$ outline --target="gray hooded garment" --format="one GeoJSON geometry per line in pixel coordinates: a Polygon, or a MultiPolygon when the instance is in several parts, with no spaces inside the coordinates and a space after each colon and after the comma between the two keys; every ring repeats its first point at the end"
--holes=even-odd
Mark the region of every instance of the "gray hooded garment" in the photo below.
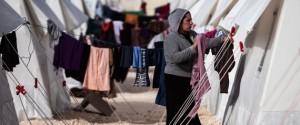
{"type": "MultiPolygon", "coordinates": [[[[185,77],[191,77],[193,62],[194,58],[197,54],[196,50],[183,35],[178,32],[179,28],[180,28],[180,24],[186,14],[190,12],[186,10],[178,8],[179,9],[176,9],[169,15],[168,20],[170,27],[173,31],[165,38],[164,43],[164,50],[165,58],[166,62],[165,73],[168,74],[185,77]]],[[[205,38],[207,43],[206,44],[206,48],[212,48],[221,44],[222,37],[215,38],[209,39],[210,38],[205,38]]],[[[191,30],[189,34],[190,34],[191,40],[198,34],[195,31],[191,30]]]]}

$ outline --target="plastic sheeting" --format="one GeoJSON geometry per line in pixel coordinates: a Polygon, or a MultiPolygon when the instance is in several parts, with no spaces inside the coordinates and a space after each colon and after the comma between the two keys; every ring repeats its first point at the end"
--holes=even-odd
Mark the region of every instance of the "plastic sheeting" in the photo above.
{"type": "Polygon", "coordinates": [[[16,28],[20,25],[24,23],[25,23],[24,19],[19,16],[13,9],[13,8],[8,5],[4,0],[0,0],[0,13],[1,19],[0,17],[0,22],[2,22],[0,25],[0,37],[4,34],[6,34],[10,32],[16,28]],[[3,23],[4,22],[6,22],[6,20],[10,20],[9,24],[3,23]]]}

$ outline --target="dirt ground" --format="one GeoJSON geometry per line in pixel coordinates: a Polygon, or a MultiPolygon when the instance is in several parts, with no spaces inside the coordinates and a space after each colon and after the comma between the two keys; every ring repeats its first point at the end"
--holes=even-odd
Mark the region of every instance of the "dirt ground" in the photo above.
{"type": "MultiPolygon", "coordinates": [[[[133,83],[135,79],[135,71],[133,70],[129,72],[126,80],[122,83],[116,83],[117,97],[113,99],[108,99],[107,101],[116,108],[115,113],[110,116],[104,116],[93,107],[90,104],[85,110],[87,111],[83,112],[70,110],[62,113],[64,120],[60,119],[57,115],[50,119],[51,123],[46,119],[42,119],[30,120],[33,125],[47,125],[45,124],[62,125],[66,124],[75,125],[84,125],[88,124],[103,125],[156,125],[164,125],[166,117],[165,116],[165,107],[163,106],[157,105],[154,103],[158,89],[152,89],[152,87],[134,87],[133,83]]],[[[205,107],[200,107],[198,113],[201,121],[203,125],[221,125],[221,121],[217,119],[214,115],[208,112],[205,107]]],[[[81,102],[84,98],[75,98],[70,96],[73,108],[79,104],[76,102],[81,102]]],[[[22,121],[19,125],[30,125],[29,121],[22,121]]],[[[150,69],[149,75],[151,80],[153,76],[153,69],[150,69]]]]}

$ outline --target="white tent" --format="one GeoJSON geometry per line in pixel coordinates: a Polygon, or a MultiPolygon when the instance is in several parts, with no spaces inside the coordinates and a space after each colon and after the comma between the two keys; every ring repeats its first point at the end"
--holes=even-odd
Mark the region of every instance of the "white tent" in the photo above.
{"type": "MultiPolygon", "coordinates": [[[[282,1],[272,0],[260,18],[252,32],[248,37],[245,43],[248,49],[248,53],[242,57],[240,63],[230,99],[227,105],[227,109],[225,113],[224,124],[233,125],[247,124],[260,125],[275,125],[300,124],[299,106],[298,102],[299,89],[300,87],[298,83],[300,77],[299,68],[300,61],[299,58],[299,42],[297,42],[297,29],[294,28],[300,26],[299,22],[300,18],[294,15],[300,12],[297,6],[300,2],[295,0],[286,0],[282,1]],[[279,10],[277,16],[272,15],[277,9],[279,10]]],[[[250,23],[246,23],[246,28],[252,27],[250,23]]],[[[263,6],[265,4],[258,4],[263,6]]]]}
{"type": "MultiPolygon", "coordinates": [[[[30,28],[30,32],[24,25],[17,31],[18,47],[20,57],[30,57],[28,58],[21,58],[19,59],[21,63],[15,68],[13,73],[17,76],[18,81],[23,85],[28,93],[33,99],[39,107],[35,106],[33,107],[30,102],[23,95],[22,100],[25,106],[25,109],[29,118],[52,117],[52,114],[63,111],[70,106],[70,101],[68,95],[64,89],[62,85],[62,79],[56,78],[59,77],[54,70],[51,59],[53,54],[52,50],[48,47],[49,43],[49,39],[46,34],[45,29],[39,26],[45,26],[47,19],[51,19],[59,26],[61,26],[58,19],[55,15],[46,4],[41,2],[35,1],[7,1],[11,6],[12,4],[14,8],[21,16],[26,18],[33,26],[29,26],[30,28]],[[40,83],[39,89],[34,88],[33,84],[35,82],[34,78],[37,78],[40,83]],[[32,55],[29,54],[32,52],[32,55]]],[[[19,120],[25,120],[26,118],[20,100],[17,96],[13,95],[14,102],[19,120]]],[[[12,80],[8,79],[11,87],[11,91],[15,90],[15,86],[12,80]]]]}
{"type": "MultiPolygon", "coordinates": [[[[299,79],[299,65],[299,56],[299,44],[295,42],[297,29],[292,27],[298,27],[299,17],[291,16],[297,14],[300,10],[294,6],[300,3],[292,0],[242,0],[237,2],[232,0],[219,0],[217,7],[208,25],[215,25],[220,21],[219,25],[230,31],[231,27],[238,25],[239,29],[234,37],[235,41],[235,49],[239,48],[239,41],[243,42],[247,53],[240,58],[241,52],[235,53],[236,66],[229,74],[230,83],[229,94],[225,94],[219,94],[219,82],[211,82],[212,88],[204,101],[210,111],[217,115],[218,118],[222,118],[225,111],[224,124],[232,125],[249,124],[299,124],[298,117],[299,106],[293,100],[298,100],[296,83],[299,79]],[[279,9],[277,19],[272,13],[279,9]],[[287,64],[285,67],[280,67],[278,63],[287,64]],[[294,98],[291,101],[288,97],[294,98]],[[286,29],[284,33],[281,29],[286,29]],[[286,55],[295,55],[290,57],[286,55]],[[291,39],[288,41],[283,39],[291,39]],[[228,16],[224,17],[225,13],[228,16]],[[257,70],[261,67],[260,71],[257,70]],[[287,24],[289,27],[285,27],[287,24]]],[[[218,76],[215,71],[211,70],[209,72],[210,81],[214,81],[218,76]]],[[[207,55],[206,60],[207,66],[213,62],[214,57],[207,55]]],[[[192,7],[191,13],[195,13],[193,19],[194,21],[198,10],[192,7]]],[[[176,5],[183,7],[185,5],[176,5]]]]}
{"type": "MultiPolygon", "coordinates": [[[[234,41],[235,50],[240,47],[239,46],[239,41],[245,42],[245,40],[247,36],[251,31],[254,25],[263,12],[270,1],[268,0],[260,1],[262,0],[239,0],[226,16],[225,18],[220,21],[219,25],[230,31],[232,26],[238,25],[239,27],[235,36],[234,35],[235,43],[234,41]],[[252,12],[247,11],[249,10],[253,10],[254,7],[256,11],[252,12]]],[[[209,111],[217,115],[218,118],[222,118],[224,114],[225,109],[228,99],[229,94],[220,94],[219,91],[219,82],[213,82],[212,88],[210,92],[208,93],[207,98],[207,106],[209,111]]],[[[231,87],[234,81],[235,75],[236,75],[237,65],[239,62],[240,58],[239,53],[235,53],[234,57],[236,62],[236,65],[233,70],[229,73],[229,77],[230,83],[229,92],[230,94],[231,87]]],[[[209,76],[210,81],[214,81],[217,77],[219,79],[217,74],[213,71],[211,71],[212,73],[213,74],[209,76]]],[[[207,58],[211,60],[206,60],[210,63],[212,62],[214,58],[207,58]]],[[[229,5],[229,3],[225,4],[223,5],[229,5]]],[[[226,10],[225,8],[222,10],[226,10]]],[[[223,6],[226,7],[228,6],[223,6]]]]}
{"type": "MultiPolygon", "coordinates": [[[[47,118],[52,117],[53,114],[59,114],[66,109],[70,108],[70,102],[68,94],[62,85],[62,81],[64,78],[60,70],[55,70],[52,64],[54,50],[49,45],[50,41],[46,28],[48,19],[52,20],[62,31],[63,29],[72,30],[78,27],[87,20],[87,17],[68,0],[63,1],[57,5],[64,7],[63,13],[69,15],[64,17],[62,12],[59,19],[56,12],[55,14],[45,1],[37,0],[28,1],[8,0],[1,0],[1,9],[5,9],[0,14],[6,17],[0,19],[3,25],[0,25],[0,32],[7,33],[16,29],[16,27],[25,22],[24,18],[29,21],[31,25],[23,25],[16,31],[18,50],[20,57],[20,64],[15,67],[11,75],[15,75],[17,80],[8,78],[11,93],[13,98],[13,103],[16,109],[13,108],[13,105],[8,106],[7,104],[13,104],[9,101],[11,96],[7,96],[2,100],[2,95],[1,97],[1,108],[8,108],[5,110],[0,110],[6,112],[1,112],[9,116],[10,120],[14,118],[15,122],[27,119],[25,111],[30,119],[35,118],[47,118]],[[19,83],[24,86],[28,96],[30,98],[39,106],[32,105],[28,98],[22,95],[20,96],[22,101],[21,103],[20,98],[15,93],[16,87],[15,83],[19,83]],[[37,78],[39,82],[38,88],[34,88],[35,78],[37,78]],[[70,24],[66,28],[64,24],[70,24]],[[24,104],[25,112],[23,108],[22,103],[24,104]],[[15,111],[13,112],[7,112],[9,111],[15,111]]],[[[7,81],[6,77],[1,77],[1,83],[4,83],[0,90],[5,89],[5,84],[7,81]]],[[[10,89],[6,89],[5,94],[0,94],[3,95],[7,95],[10,89]]],[[[0,118],[6,118],[2,113],[0,118]]],[[[12,125],[16,123],[10,121],[12,125]]]]}
{"type": "MultiPolygon", "coordinates": [[[[3,70],[1,70],[0,77],[0,85],[1,83],[0,92],[0,124],[3,125],[17,125],[19,124],[18,121],[14,105],[13,98],[12,98],[10,89],[9,88],[9,84],[7,79],[6,72],[3,70]]],[[[1,23],[0,25],[1,36],[8,33],[12,30],[13,30],[23,23],[25,22],[5,1],[1,0],[0,1],[0,16],[3,17],[7,17],[5,18],[0,18],[0,20],[1,22],[5,22],[6,19],[11,20],[10,25],[4,24],[6,23],[1,23]]],[[[14,93],[16,91],[15,90],[11,92],[14,93]]],[[[1,67],[2,65],[2,60],[1,62],[1,67]]]]}
{"type": "Polygon", "coordinates": [[[198,2],[194,4],[194,6],[189,9],[190,12],[193,18],[193,23],[198,27],[206,25],[209,19],[211,14],[212,14],[215,7],[215,4],[216,6],[218,0],[202,0],[198,1],[198,2]]]}

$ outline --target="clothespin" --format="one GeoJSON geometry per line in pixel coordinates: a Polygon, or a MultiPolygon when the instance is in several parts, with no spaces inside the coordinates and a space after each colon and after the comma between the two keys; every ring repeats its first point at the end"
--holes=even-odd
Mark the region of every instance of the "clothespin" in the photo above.
{"type": "Polygon", "coordinates": [[[233,36],[235,35],[236,31],[235,27],[232,27],[231,29],[230,36],[230,40],[233,44],[234,41],[233,36]]]}
{"type": "Polygon", "coordinates": [[[239,43],[241,53],[242,52],[244,52],[244,46],[241,40],[239,43]]]}
{"type": "Polygon", "coordinates": [[[35,82],[34,87],[37,88],[38,86],[38,80],[39,79],[35,78],[35,82]]]}
{"type": "Polygon", "coordinates": [[[17,91],[16,95],[17,94],[18,96],[20,92],[22,94],[25,95],[26,93],[26,92],[24,88],[24,86],[17,85],[16,87],[17,91]]]}

